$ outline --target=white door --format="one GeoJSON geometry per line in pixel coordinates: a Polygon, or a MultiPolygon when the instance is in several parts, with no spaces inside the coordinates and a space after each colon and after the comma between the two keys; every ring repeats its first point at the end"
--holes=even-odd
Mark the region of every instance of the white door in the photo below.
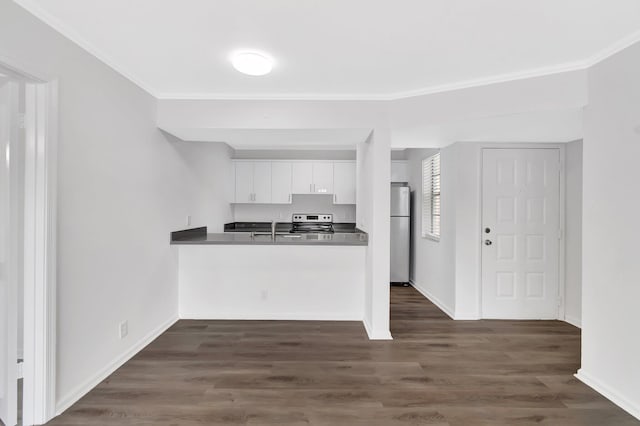
{"type": "Polygon", "coordinates": [[[0,81],[0,419],[6,426],[14,426],[17,422],[17,267],[17,206],[11,202],[11,191],[16,190],[15,172],[12,168],[11,161],[11,151],[17,152],[16,146],[17,140],[17,100],[18,88],[16,83],[0,81]]]}
{"type": "Polygon", "coordinates": [[[310,162],[294,162],[292,165],[292,194],[308,194],[313,193],[313,164],[310,162]]]}
{"type": "Polygon", "coordinates": [[[560,161],[558,149],[484,149],[483,154],[482,270],[482,316],[486,318],[507,319],[558,319],[559,281],[560,191],[560,161]]]}
{"type": "Polygon", "coordinates": [[[292,202],[292,166],[291,162],[271,162],[271,169],[272,174],[271,183],[271,203],[288,204],[292,202]]]}
{"type": "Polygon", "coordinates": [[[254,202],[259,203],[271,203],[271,190],[272,186],[271,181],[272,177],[271,170],[271,162],[255,162],[253,165],[253,184],[254,202]]]}
{"type": "Polygon", "coordinates": [[[356,162],[338,162],[334,164],[334,204],[356,204],[356,162]]]}
{"type": "Polygon", "coordinates": [[[332,194],[334,190],[333,173],[333,163],[329,162],[317,162],[313,164],[313,192],[321,194],[332,194]]]}
{"type": "Polygon", "coordinates": [[[235,162],[235,203],[252,203],[254,198],[253,189],[253,162],[235,162]]]}

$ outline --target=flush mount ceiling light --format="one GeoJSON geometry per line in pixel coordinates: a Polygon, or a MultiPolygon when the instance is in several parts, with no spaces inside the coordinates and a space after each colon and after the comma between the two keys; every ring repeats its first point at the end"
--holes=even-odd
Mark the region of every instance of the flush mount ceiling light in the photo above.
{"type": "Polygon", "coordinates": [[[236,70],[244,74],[252,76],[262,76],[270,73],[273,67],[273,60],[262,54],[254,52],[241,52],[236,54],[232,57],[231,62],[236,70]]]}

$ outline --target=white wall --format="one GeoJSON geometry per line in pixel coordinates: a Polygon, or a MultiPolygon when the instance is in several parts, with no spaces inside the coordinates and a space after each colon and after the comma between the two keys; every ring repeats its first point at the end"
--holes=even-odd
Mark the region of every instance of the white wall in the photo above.
{"type": "Polygon", "coordinates": [[[273,220],[285,222],[291,222],[293,213],[329,213],[334,215],[334,222],[355,222],[356,218],[356,205],[341,205],[333,203],[333,195],[314,195],[294,194],[292,200],[292,204],[236,204],[233,206],[234,216],[234,221],[240,222],[271,221],[273,220]]]}
{"type": "Polygon", "coordinates": [[[438,152],[438,149],[408,149],[407,154],[410,178],[409,182],[412,192],[412,216],[411,220],[412,238],[410,279],[414,287],[423,293],[449,315],[453,317],[455,309],[455,229],[454,225],[455,205],[455,157],[453,148],[448,147],[441,150],[441,236],[439,242],[422,236],[422,160],[438,152]]]}
{"type": "MultiPolygon", "coordinates": [[[[433,149],[408,149],[410,184],[414,193],[412,212],[412,257],[411,278],[414,286],[425,294],[448,314],[456,319],[478,319],[481,315],[480,297],[481,247],[480,243],[481,217],[481,168],[483,143],[460,142],[441,149],[441,166],[442,178],[441,185],[442,221],[441,240],[437,242],[421,237],[421,187],[422,183],[421,160],[438,151],[433,149]]],[[[566,227],[567,254],[566,267],[567,286],[566,305],[568,320],[573,323],[575,319],[580,320],[580,272],[581,256],[579,242],[581,237],[580,218],[582,207],[579,203],[582,188],[581,155],[580,141],[567,144],[567,173],[566,190],[567,196],[566,227]]]]}
{"type": "Polygon", "coordinates": [[[179,249],[179,303],[180,317],[190,319],[242,319],[265,320],[325,320],[360,321],[363,317],[364,304],[365,246],[231,245],[181,245],[179,249]]]}
{"type": "Polygon", "coordinates": [[[367,141],[358,145],[357,152],[357,200],[356,223],[358,227],[369,233],[369,244],[366,249],[365,274],[365,298],[364,323],[370,338],[375,339],[387,339],[392,338],[389,331],[390,275],[390,200],[390,133],[388,129],[378,128],[373,131],[367,141]]]}
{"type": "Polygon", "coordinates": [[[59,408],[63,408],[80,396],[133,351],[148,337],[162,330],[177,317],[177,269],[175,252],[168,244],[169,232],[180,227],[191,208],[190,194],[183,189],[188,169],[175,144],[156,129],[156,100],[89,54],[61,36],[12,2],[4,1],[0,3],[0,57],[13,59],[59,80],[58,250],[57,399],[59,408]],[[119,322],[129,320],[129,335],[121,341],[118,336],[119,322]]]}
{"type": "Polygon", "coordinates": [[[638,310],[640,298],[640,264],[638,254],[640,235],[640,199],[638,195],[640,144],[640,44],[636,44],[589,69],[589,105],[585,110],[585,136],[583,144],[583,221],[582,320],[582,367],[577,374],[580,378],[640,419],[640,348],[638,310]]]}
{"type": "Polygon", "coordinates": [[[587,72],[582,70],[487,85],[397,100],[388,104],[390,125],[392,129],[393,147],[442,147],[458,141],[475,141],[510,142],[555,141],[566,142],[580,138],[580,129],[577,111],[587,103],[587,72]]]}
{"type": "Polygon", "coordinates": [[[182,186],[189,199],[193,200],[187,214],[191,216],[191,225],[187,227],[186,216],[181,224],[180,229],[199,226],[207,226],[209,232],[223,232],[225,223],[233,221],[233,210],[229,202],[232,196],[233,182],[232,149],[223,143],[184,142],[176,140],[175,148],[183,162],[182,166],[185,174],[182,186]]]}
{"type": "Polygon", "coordinates": [[[566,247],[565,258],[565,317],[566,321],[579,327],[581,326],[582,295],[582,205],[583,175],[582,140],[566,143],[565,159],[566,207],[565,240],[566,247]]]}

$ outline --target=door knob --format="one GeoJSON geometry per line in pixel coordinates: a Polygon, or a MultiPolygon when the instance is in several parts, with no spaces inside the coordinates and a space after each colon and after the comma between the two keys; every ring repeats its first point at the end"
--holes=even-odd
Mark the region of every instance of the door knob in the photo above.
{"type": "Polygon", "coordinates": [[[484,241],[484,244],[488,246],[492,245],[492,241],[487,239],[487,240],[484,241]]]}
{"type": "Polygon", "coordinates": [[[491,232],[491,229],[487,227],[484,231],[486,232],[484,233],[488,233],[487,234],[491,232]]]}

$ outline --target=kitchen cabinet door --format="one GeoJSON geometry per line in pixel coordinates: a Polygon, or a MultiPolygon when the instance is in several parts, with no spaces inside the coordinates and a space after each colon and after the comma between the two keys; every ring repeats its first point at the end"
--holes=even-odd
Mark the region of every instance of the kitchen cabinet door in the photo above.
{"type": "Polygon", "coordinates": [[[391,182],[408,182],[409,180],[408,161],[391,161],[391,182]]]}
{"type": "Polygon", "coordinates": [[[329,162],[313,162],[313,192],[321,194],[332,194],[334,189],[333,163],[329,162]]]}
{"type": "Polygon", "coordinates": [[[292,162],[271,162],[271,177],[272,175],[271,186],[272,190],[271,197],[271,202],[278,204],[290,204],[292,201],[292,162]]]}
{"type": "Polygon", "coordinates": [[[253,202],[253,162],[236,162],[234,166],[235,168],[235,203],[249,203],[253,202]]]}
{"type": "Polygon", "coordinates": [[[271,203],[272,197],[272,170],[270,162],[255,162],[253,165],[253,194],[254,192],[253,201],[256,203],[271,203]]]}
{"type": "Polygon", "coordinates": [[[356,204],[356,162],[340,162],[333,164],[334,180],[333,178],[334,194],[334,204],[356,204]]]}
{"type": "Polygon", "coordinates": [[[292,194],[308,194],[313,193],[313,163],[309,162],[292,162],[292,194]]]}

